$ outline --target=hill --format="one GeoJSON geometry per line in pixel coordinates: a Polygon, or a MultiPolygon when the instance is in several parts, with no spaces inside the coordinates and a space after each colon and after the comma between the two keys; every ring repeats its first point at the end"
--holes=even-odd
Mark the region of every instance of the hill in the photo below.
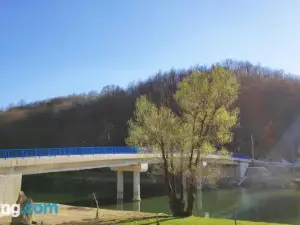
{"type": "MultiPolygon", "coordinates": [[[[125,89],[113,85],[105,87],[99,92],[93,91],[87,94],[79,94],[26,104],[22,102],[18,105],[10,107],[6,110],[0,112],[0,148],[28,148],[51,147],[82,146],[124,146],[127,133],[127,120],[132,116],[136,98],[142,94],[146,94],[158,104],[164,102],[172,107],[176,112],[176,107],[171,98],[176,89],[176,83],[195,70],[208,70],[209,67],[195,66],[188,69],[172,70],[165,72],[160,72],[145,81],[131,84],[125,89]]],[[[264,157],[268,156],[277,142],[285,131],[300,113],[300,81],[297,77],[279,70],[274,70],[242,61],[227,60],[218,64],[226,67],[235,72],[241,82],[241,90],[237,104],[241,111],[240,118],[240,127],[234,130],[235,140],[228,147],[231,151],[251,154],[251,133],[255,139],[255,157],[264,157]]],[[[287,154],[283,151],[282,155],[290,160],[293,154],[287,154]]],[[[294,143],[296,150],[299,143],[294,143]]]]}

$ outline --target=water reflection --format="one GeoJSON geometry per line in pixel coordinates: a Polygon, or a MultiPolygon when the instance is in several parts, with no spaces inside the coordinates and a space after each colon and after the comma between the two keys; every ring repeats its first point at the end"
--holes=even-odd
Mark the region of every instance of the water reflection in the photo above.
{"type": "Polygon", "coordinates": [[[201,214],[203,206],[203,202],[202,191],[201,189],[198,189],[196,194],[195,205],[195,213],[193,213],[197,216],[201,216],[201,214]]]}
{"type": "Polygon", "coordinates": [[[140,201],[136,201],[132,203],[133,205],[133,211],[140,212],[141,208],[141,202],[140,201]]]}
{"type": "Polygon", "coordinates": [[[124,204],[122,199],[117,199],[117,210],[123,211],[124,208],[124,204]]]}
{"type": "MultiPolygon", "coordinates": [[[[140,212],[141,208],[141,201],[135,201],[130,204],[133,207],[130,210],[138,212],[140,212]]],[[[124,209],[124,204],[123,200],[119,199],[121,200],[117,200],[117,202],[116,209],[121,211],[125,210],[124,209]]],[[[125,206],[129,205],[128,204],[128,203],[126,203],[125,206]]],[[[126,210],[128,210],[127,207],[125,209],[126,210]]]]}
{"type": "Polygon", "coordinates": [[[240,192],[241,196],[241,201],[243,205],[251,205],[251,197],[249,196],[252,196],[248,194],[248,190],[245,188],[241,188],[240,192]]]}

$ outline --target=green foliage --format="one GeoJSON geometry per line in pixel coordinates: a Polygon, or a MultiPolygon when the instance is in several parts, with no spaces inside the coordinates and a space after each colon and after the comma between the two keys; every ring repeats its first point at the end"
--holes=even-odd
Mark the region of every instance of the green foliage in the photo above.
{"type": "MultiPolygon", "coordinates": [[[[198,148],[203,145],[207,146],[211,143],[214,144],[218,143],[223,144],[231,142],[232,138],[231,130],[237,123],[238,109],[229,110],[237,99],[238,95],[239,85],[238,80],[231,71],[221,67],[214,67],[208,72],[199,72],[197,71],[179,83],[179,90],[176,92],[175,97],[182,111],[182,116],[185,123],[189,125],[190,132],[186,132],[193,138],[192,145],[198,148]]],[[[206,147],[206,149],[214,149],[206,147]]],[[[206,152],[210,153],[211,151],[206,152]]]]}
{"type": "MultiPolygon", "coordinates": [[[[187,166],[197,167],[200,155],[207,155],[212,153],[215,149],[216,144],[222,145],[228,143],[232,140],[232,135],[231,130],[237,124],[238,112],[237,108],[232,109],[232,105],[236,100],[238,95],[239,85],[237,77],[231,72],[221,67],[213,67],[211,71],[207,72],[201,72],[197,71],[179,83],[177,91],[174,96],[180,110],[180,116],[175,115],[172,110],[164,106],[158,107],[149,101],[146,96],[142,96],[137,100],[135,113],[133,119],[129,121],[129,136],[127,140],[128,144],[141,147],[151,147],[156,150],[159,149],[161,154],[173,154],[173,148],[179,148],[183,149],[185,157],[191,155],[196,159],[187,166]]],[[[170,159],[174,155],[165,158],[170,159]]]]}
{"type": "MultiPolygon", "coordinates": [[[[185,206],[182,201],[183,195],[182,190],[179,199],[177,196],[177,184],[176,179],[181,184],[184,176],[190,177],[191,188],[189,190],[189,197],[187,209],[187,215],[191,214],[193,206],[195,187],[199,177],[214,178],[218,175],[216,162],[212,168],[206,168],[202,161],[204,157],[214,152],[217,145],[223,145],[232,141],[232,129],[237,124],[238,114],[238,109],[232,107],[238,96],[239,85],[237,77],[231,72],[221,67],[214,67],[209,71],[202,72],[196,71],[184,79],[179,83],[178,88],[174,96],[175,101],[179,109],[179,115],[177,115],[169,108],[163,105],[157,106],[149,101],[146,96],[141,96],[136,103],[136,107],[133,119],[129,120],[129,136],[127,140],[127,144],[142,147],[151,147],[153,151],[159,153],[158,157],[162,158],[163,163],[163,167],[162,171],[165,176],[166,182],[168,189],[171,209],[174,215],[184,215],[185,206]]],[[[229,155],[224,147],[221,154],[229,156],[229,155]]]]}
{"type": "Polygon", "coordinates": [[[171,147],[176,141],[177,136],[176,133],[179,128],[179,118],[169,109],[165,107],[157,107],[146,98],[146,96],[141,96],[137,101],[136,106],[136,110],[134,116],[135,120],[129,120],[129,136],[127,140],[126,140],[129,145],[140,147],[147,147],[151,146],[154,150],[159,148],[163,144],[167,147],[171,147]]]}

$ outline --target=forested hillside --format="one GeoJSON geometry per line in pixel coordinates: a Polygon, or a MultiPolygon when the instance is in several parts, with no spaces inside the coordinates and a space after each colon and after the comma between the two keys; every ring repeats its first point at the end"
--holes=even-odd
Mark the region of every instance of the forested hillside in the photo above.
{"type": "MultiPolygon", "coordinates": [[[[136,98],[142,94],[146,94],[158,104],[163,103],[170,105],[176,111],[176,107],[172,101],[172,96],[176,89],[176,83],[184,77],[189,75],[194,70],[206,70],[210,68],[195,66],[185,70],[173,70],[157,74],[146,81],[130,85],[125,89],[115,86],[108,86],[104,88],[100,92],[94,91],[87,94],[75,94],[65,97],[27,104],[22,103],[0,112],[0,148],[27,148],[50,147],[83,146],[124,146],[127,134],[127,121],[132,115],[136,98]]],[[[292,121],[300,112],[300,80],[294,76],[286,74],[282,71],[274,70],[244,62],[228,60],[219,64],[235,72],[240,79],[241,83],[240,95],[237,104],[240,108],[240,127],[235,130],[235,141],[228,147],[231,151],[251,154],[251,133],[255,139],[255,153],[257,157],[266,156],[292,121]]]]}

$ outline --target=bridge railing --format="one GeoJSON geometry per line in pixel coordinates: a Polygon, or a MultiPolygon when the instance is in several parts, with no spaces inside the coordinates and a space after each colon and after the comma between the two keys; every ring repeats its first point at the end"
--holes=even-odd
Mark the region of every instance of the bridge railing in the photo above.
{"type": "MultiPolygon", "coordinates": [[[[60,156],[81,155],[85,155],[108,154],[123,154],[152,153],[150,148],[145,149],[141,149],[134,147],[130,147],[124,146],[126,147],[77,147],[55,148],[48,148],[26,149],[0,149],[0,157],[5,159],[10,158],[18,158],[33,157],[56,156],[60,156]]],[[[237,154],[233,154],[233,158],[238,159],[244,159],[248,160],[250,157],[245,155],[237,154]]],[[[217,155],[218,154],[212,154],[217,155]]]]}
{"type": "Polygon", "coordinates": [[[138,153],[138,149],[134,147],[69,147],[67,148],[48,148],[26,149],[0,149],[0,158],[17,158],[32,157],[55,156],[78,155],[83,155],[106,154],[134,154],[138,153]]]}
{"type": "Polygon", "coordinates": [[[232,157],[235,158],[240,159],[244,159],[249,160],[252,158],[248,155],[246,155],[238,153],[233,153],[232,157]]]}

